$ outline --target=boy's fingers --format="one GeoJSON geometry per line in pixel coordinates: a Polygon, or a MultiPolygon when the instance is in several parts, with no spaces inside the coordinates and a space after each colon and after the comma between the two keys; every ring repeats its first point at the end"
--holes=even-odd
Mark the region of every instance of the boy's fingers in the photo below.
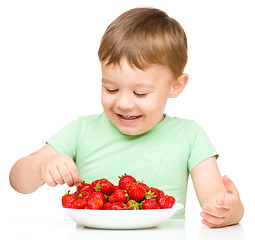
{"type": "Polygon", "coordinates": [[[51,174],[51,179],[57,184],[62,184],[60,185],[64,184],[64,182],[61,176],[61,174],[58,168],[56,167],[54,168],[49,170],[50,176],[51,174]]]}
{"type": "Polygon", "coordinates": [[[66,164],[62,164],[58,166],[60,172],[64,182],[70,187],[72,187],[74,184],[73,180],[72,175],[67,165],[66,164]]]}
{"type": "Polygon", "coordinates": [[[45,179],[44,180],[46,184],[52,187],[56,186],[57,184],[53,179],[50,173],[50,171],[46,171],[45,175],[45,179]]]}
{"type": "Polygon", "coordinates": [[[231,179],[227,177],[229,176],[225,175],[223,177],[223,182],[226,188],[227,192],[235,194],[239,194],[237,189],[235,185],[231,179]]]}
{"type": "Polygon", "coordinates": [[[210,223],[204,219],[202,219],[201,222],[206,226],[210,228],[212,228],[214,225],[210,223]]]}
{"type": "Polygon", "coordinates": [[[81,177],[79,177],[79,180],[75,183],[75,187],[76,185],[77,187],[81,185],[82,181],[83,181],[81,177]]]}
{"type": "Polygon", "coordinates": [[[221,226],[219,225],[223,224],[224,220],[224,218],[215,217],[215,216],[205,213],[203,214],[202,212],[201,215],[203,218],[203,219],[212,224],[216,226],[221,226]]]}
{"type": "Polygon", "coordinates": [[[202,223],[207,226],[211,228],[214,227],[219,227],[223,226],[225,219],[225,215],[226,214],[222,213],[217,214],[220,216],[213,215],[209,213],[205,212],[201,212],[200,215],[203,219],[202,218],[202,223]]]}
{"type": "Polygon", "coordinates": [[[232,206],[233,205],[231,199],[227,198],[225,199],[219,199],[216,201],[217,205],[225,209],[230,209],[232,206]]]}
{"type": "Polygon", "coordinates": [[[82,180],[80,176],[79,175],[78,170],[74,162],[72,161],[68,166],[70,172],[73,180],[73,185],[78,186],[81,184],[82,180]]]}
{"type": "Polygon", "coordinates": [[[201,222],[206,226],[210,228],[216,228],[221,226],[210,222],[205,219],[202,219],[201,222]]]}
{"type": "Polygon", "coordinates": [[[224,217],[226,215],[227,211],[225,208],[214,206],[207,204],[203,204],[202,208],[204,211],[206,213],[216,217],[224,217]]]}
{"type": "Polygon", "coordinates": [[[57,170],[54,177],[54,181],[58,184],[63,185],[65,183],[61,175],[61,173],[58,167],[57,166],[57,170]]]}
{"type": "Polygon", "coordinates": [[[58,184],[62,184],[60,185],[64,184],[64,182],[59,171],[57,167],[54,168],[49,170],[49,174],[51,178],[49,180],[52,186],[55,182],[55,187],[58,184]]]}

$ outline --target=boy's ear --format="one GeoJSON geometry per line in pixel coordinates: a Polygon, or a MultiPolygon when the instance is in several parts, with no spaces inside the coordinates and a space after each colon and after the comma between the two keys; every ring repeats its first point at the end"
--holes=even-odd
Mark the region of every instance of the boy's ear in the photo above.
{"type": "Polygon", "coordinates": [[[182,91],[183,91],[186,86],[188,82],[189,78],[188,74],[184,73],[178,77],[177,81],[176,81],[172,84],[171,89],[169,96],[171,98],[175,98],[179,96],[182,91]]]}

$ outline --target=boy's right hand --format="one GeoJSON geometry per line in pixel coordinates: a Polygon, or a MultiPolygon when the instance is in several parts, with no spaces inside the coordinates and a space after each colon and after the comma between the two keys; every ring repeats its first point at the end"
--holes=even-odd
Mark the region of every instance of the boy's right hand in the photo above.
{"type": "Polygon", "coordinates": [[[46,184],[53,187],[57,185],[58,184],[62,185],[66,183],[69,187],[75,186],[79,186],[81,184],[82,180],[80,176],[79,175],[78,170],[73,160],[70,156],[63,154],[58,154],[52,158],[46,160],[42,163],[41,170],[41,175],[43,179],[46,184]]]}

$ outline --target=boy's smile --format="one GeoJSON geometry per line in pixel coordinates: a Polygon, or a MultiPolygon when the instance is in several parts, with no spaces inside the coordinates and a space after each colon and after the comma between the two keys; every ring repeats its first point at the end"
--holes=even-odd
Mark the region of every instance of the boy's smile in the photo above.
{"type": "Polygon", "coordinates": [[[121,121],[124,123],[133,123],[140,119],[142,116],[143,115],[133,116],[127,116],[119,114],[117,114],[117,116],[120,120],[121,121]]]}
{"type": "Polygon", "coordinates": [[[105,113],[108,118],[122,133],[130,135],[136,135],[141,134],[149,130],[165,118],[163,114],[169,96],[170,98],[172,75],[166,67],[158,65],[153,65],[146,69],[142,70],[136,68],[132,68],[124,58],[120,61],[120,65],[112,66],[114,65],[106,66],[105,63],[101,63],[102,69],[102,103],[105,113]]]}

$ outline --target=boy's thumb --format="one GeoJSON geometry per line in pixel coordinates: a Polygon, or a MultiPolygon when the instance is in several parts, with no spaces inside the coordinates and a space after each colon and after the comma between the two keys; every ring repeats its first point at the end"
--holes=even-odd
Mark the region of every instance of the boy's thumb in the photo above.
{"type": "Polygon", "coordinates": [[[76,187],[80,186],[80,185],[82,182],[83,181],[81,177],[79,177],[79,179],[75,184],[75,186],[78,186],[76,187]]]}
{"type": "Polygon", "coordinates": [[[226,188],[227,192],[233,193],[234,194],[238,194],[238,191],[235,185],[232,181],[233,180],[229,179],[227,175],[224,175],[223,178],[223,182],[226,188]]]}

